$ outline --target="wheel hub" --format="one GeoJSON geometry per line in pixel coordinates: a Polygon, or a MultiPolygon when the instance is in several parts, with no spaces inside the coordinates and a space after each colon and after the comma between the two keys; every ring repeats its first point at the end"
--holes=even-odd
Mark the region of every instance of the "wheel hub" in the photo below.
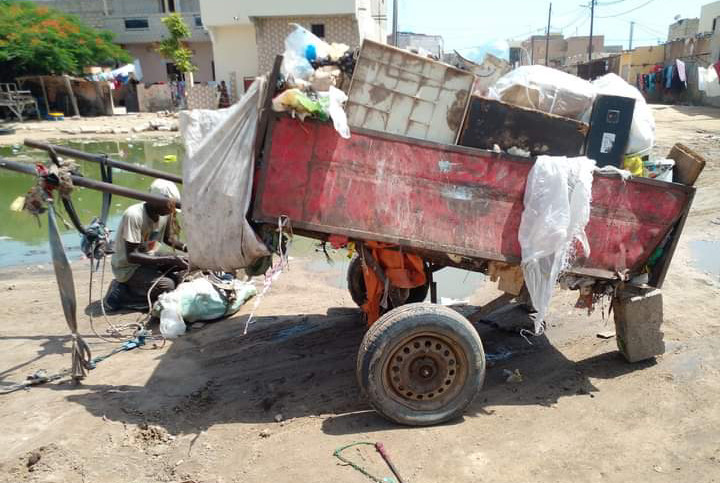
{"type": "Polygon", "coordinates": [[[412,338],[398,345],[389,360],[387,377],[390,386],[395,394],[404,400],[421,401],[429,401],[441,399],[454,389],[456,383],[461,382],[458,378],[460,364],[457,352],[445,338],[429,334],[412,338]]]}

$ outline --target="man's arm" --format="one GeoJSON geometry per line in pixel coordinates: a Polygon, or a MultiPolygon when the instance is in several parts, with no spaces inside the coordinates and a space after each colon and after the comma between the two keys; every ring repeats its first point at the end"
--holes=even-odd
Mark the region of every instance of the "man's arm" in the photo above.
{"type": "Polygon", "coordinates": [[[138,244],[125,241],[125,244],[128,262],[141,265],[147,265],[163,267],[175,267],[183,269],[188,267],[187,263],[182,257],[171,255],[152,255],[140,251],[141,244],[138,244]]]}
{"type": "Polygon", "coordinates": [[[169,223],[165,230],[164,235],[163,243],[175,249],[180,251],[187,252],[187,246],[183,243],[176,239],[173,233],[169,223]]]}

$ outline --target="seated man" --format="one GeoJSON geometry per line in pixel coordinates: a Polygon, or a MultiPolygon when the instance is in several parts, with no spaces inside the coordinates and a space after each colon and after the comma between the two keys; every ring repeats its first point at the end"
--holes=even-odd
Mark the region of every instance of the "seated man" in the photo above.
{"type": "Polygon", "coordinates": [[[172,291],[181,278],[180,273],[189,268],[185,258],[173,255],[156,255],[160,241],[178,250],[186,251],[186,246],[175,239],[171,214],[175,212],[175,202],[180,201],[180,195],[176,186],[170,181],[158,179],[151,184],[150,193],[167,197],[168,205],[161,207],[147,203],[137,203],[126,209],[118,226],[115,241],[115,251],[112,257],[112,270],[115,278],[109,288],[105,300],[106,309],[112,311],[122,309],[147,309],[147,296],[151,288],[150,299],[154,302],[161,293],[172,291]]]}

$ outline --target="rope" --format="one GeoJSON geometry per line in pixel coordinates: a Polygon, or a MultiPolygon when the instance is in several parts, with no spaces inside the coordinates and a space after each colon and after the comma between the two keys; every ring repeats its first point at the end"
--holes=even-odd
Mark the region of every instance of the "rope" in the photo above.
{"type": "Polygon", "coordinates": [[[293,232],[289,217],[285,215],[281,215],[278,219],[278,229],[279,237],[278,248],[279,260],[265,275],[262,291],[256,298],[251,312],[245,324],[243,335],[247,335],[249,327],[256,311],[265,295],[271,287],[274,280],[278,278],[285,269],[289,269],[289,259],[288,255],[293,239],[293,232]],[[288,238],[287,246],[283,249],[283,243],[286,230],[288,238]]]}
{"type": "Polygon", "coordinates": [[[344,457],[341,453],[345,450],[356,446],[367,445],[375,447],[375,444],[370,442],[355,442],[339,448],[334,451],[333,455],[346,465],[350,466],[364,475],[373,481],[377,483],[384,483],[388,480],[381,479],[371,474],[365,469],[361,466],[344,457]]]}

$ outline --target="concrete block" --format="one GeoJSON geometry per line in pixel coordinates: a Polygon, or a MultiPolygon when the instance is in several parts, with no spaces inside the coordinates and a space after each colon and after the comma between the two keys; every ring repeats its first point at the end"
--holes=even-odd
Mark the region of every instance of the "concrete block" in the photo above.
{"type": "Polygon", "coordinates": [[[645,360],[664,353],[665,349],[664,334],[661,330],[661,325],[663,321],[663,311],[662,294],[660,290],[655,290],[644,295],[626,294],[619,294],[613,301],[613,307],[616,332],[616,338],[618,349],[630,363],[645,360]]]}

